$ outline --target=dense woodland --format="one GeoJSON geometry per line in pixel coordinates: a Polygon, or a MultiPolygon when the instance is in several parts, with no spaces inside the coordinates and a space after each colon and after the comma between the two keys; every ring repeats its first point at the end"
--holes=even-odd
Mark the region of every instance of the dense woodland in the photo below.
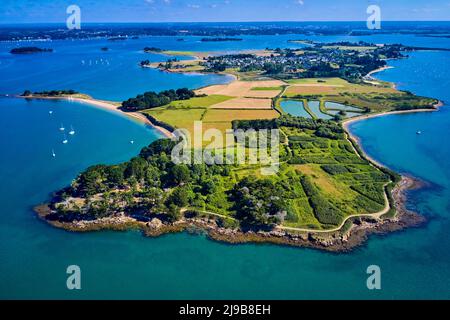
{"type": "Polygon", "coordinates": [[[187,100],[195,96],[194,91],[186,88],[182,88],[177,90],[169,90],[163,91],[159,93],[153,92],[148,92],[139,95],[135,98],[131,98],[127,100],[122,103],[122,109],[125,111],[136,111],[154,108],[169,104],[170,102],[178,100],[187,100]]]}
{"type": "Polygon", "coordinates": [[[73,95],[78,94],[80,93],[74,90],[55,90],[47,91],[33,92],[29,90],[25,90],[22,94],[22,96],[26,97],[29,96],[34,95],[50,97],[56,97],[64,95],[73,95]]]}

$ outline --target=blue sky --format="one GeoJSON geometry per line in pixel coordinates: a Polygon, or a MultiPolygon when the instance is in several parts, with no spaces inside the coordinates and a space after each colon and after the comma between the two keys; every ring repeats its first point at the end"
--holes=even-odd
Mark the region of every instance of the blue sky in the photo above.
{"type": "Polygon", "coordinates": [[[82,22],[181,22],[238,21],[365,21],[367,16],[366,9],[371,4],[380,5],[382,12],[382,19],[399,21],[404,20],[450,20],[450,0],[0,0],[0,23],[47,22],[66,22],[66,8],[73,3],[81,7],[82,13],[82,22]]]}

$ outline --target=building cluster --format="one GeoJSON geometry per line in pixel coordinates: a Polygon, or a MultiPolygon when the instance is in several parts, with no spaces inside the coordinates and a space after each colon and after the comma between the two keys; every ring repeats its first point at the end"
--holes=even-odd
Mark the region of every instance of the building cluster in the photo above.
{"type": "Polygon", "coordinates": [[[337,46],[333,48],[312,47],[299,50],[283,49],[270,50],[268,54],[259,55],[255,54],[234,54],[208,57],[201,63],[206,69],[214,71],[223,71],[230,68],[236,69],[241,72],[256,71],[263,71],[270,74],[288,74],[309,73],[313,72],[320,73],[327,73],[349,77],[359,77],[364,76],[367,72],[383,65],[382,57],[378,49],[368,48],[355,48],[355,50],[343,50],[337,46]]]}

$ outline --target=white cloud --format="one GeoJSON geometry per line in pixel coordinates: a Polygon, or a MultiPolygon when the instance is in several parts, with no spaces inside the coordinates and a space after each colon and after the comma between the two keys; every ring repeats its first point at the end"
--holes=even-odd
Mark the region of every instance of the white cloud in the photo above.
{"type": "Polygon", "coordinates": [[[304,5],[304,0],[296,0],[296,3],[300,5],[304,5]]]}
{"type": "Polygon", "coordinates": [[[187,6],[190,8],[195,9],[199,9],[200,7],[200,5],[194,4],[188,4],[187,6]]]}

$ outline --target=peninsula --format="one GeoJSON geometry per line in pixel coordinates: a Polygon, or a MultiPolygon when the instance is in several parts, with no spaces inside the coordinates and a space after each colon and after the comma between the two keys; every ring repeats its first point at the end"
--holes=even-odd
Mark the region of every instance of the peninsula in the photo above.
{"type": "MultiPolygon", "coordinates": [[[[187,89],[170,90],[159,93],[148,92],[120,103],[122,112],[138,113],[152,123],[168,130],[183,129],[193,132],[195,121],[202,121],[203,127],[217,129],[226,137],[232,134],[232,143],[224,144],[223,151],[238,147],[234,135],[239,130],[279,129],[281,136],[279,147],[280,160],[278,173],[270,176],[260,175],[262,164],[176,164],[169,159],[176,142],[170,139],[157,140],[144,149],[134,158],[122,164],[93,166],[79,175],[70,186],[57,192],[49,203],[35,208],[40,216],[52,225],[72,231],[141,229],[147,236],[158,236],[165,233],[196,229],[204,230],[213,239],[232,243],[253,242],[268,242],[338,251],[349,250],[363,242],[368,234],[392,231],[422,223],[422,217],[404,208],[405,190],[417,187],[417,181],[407,177],[402,177],[367,157],[348,130],[349,121],[396,112],[433,111],[438,104],[436,100],[397,90],[391,84],[371,79],[367,74],[386,65],[385,59],[392,56],[403,57],[401,47],[372,45],[361,42],[356,49],[340,43],[301,52],[288,49],[268,50],[254,54],[244,53],[207,56],[196,65],[206,72],[220,72],[233,74],[239,79],[227,85],[216,85],[192,91],[187,89]],[[295,103],[304,115],[298,116],[289,111],[287,105],[295,103]]],[[[248,157],[251,146],[243,145],[248,157]]],[[[36,93],[27,98],[46,97],[36,93]]]]}

